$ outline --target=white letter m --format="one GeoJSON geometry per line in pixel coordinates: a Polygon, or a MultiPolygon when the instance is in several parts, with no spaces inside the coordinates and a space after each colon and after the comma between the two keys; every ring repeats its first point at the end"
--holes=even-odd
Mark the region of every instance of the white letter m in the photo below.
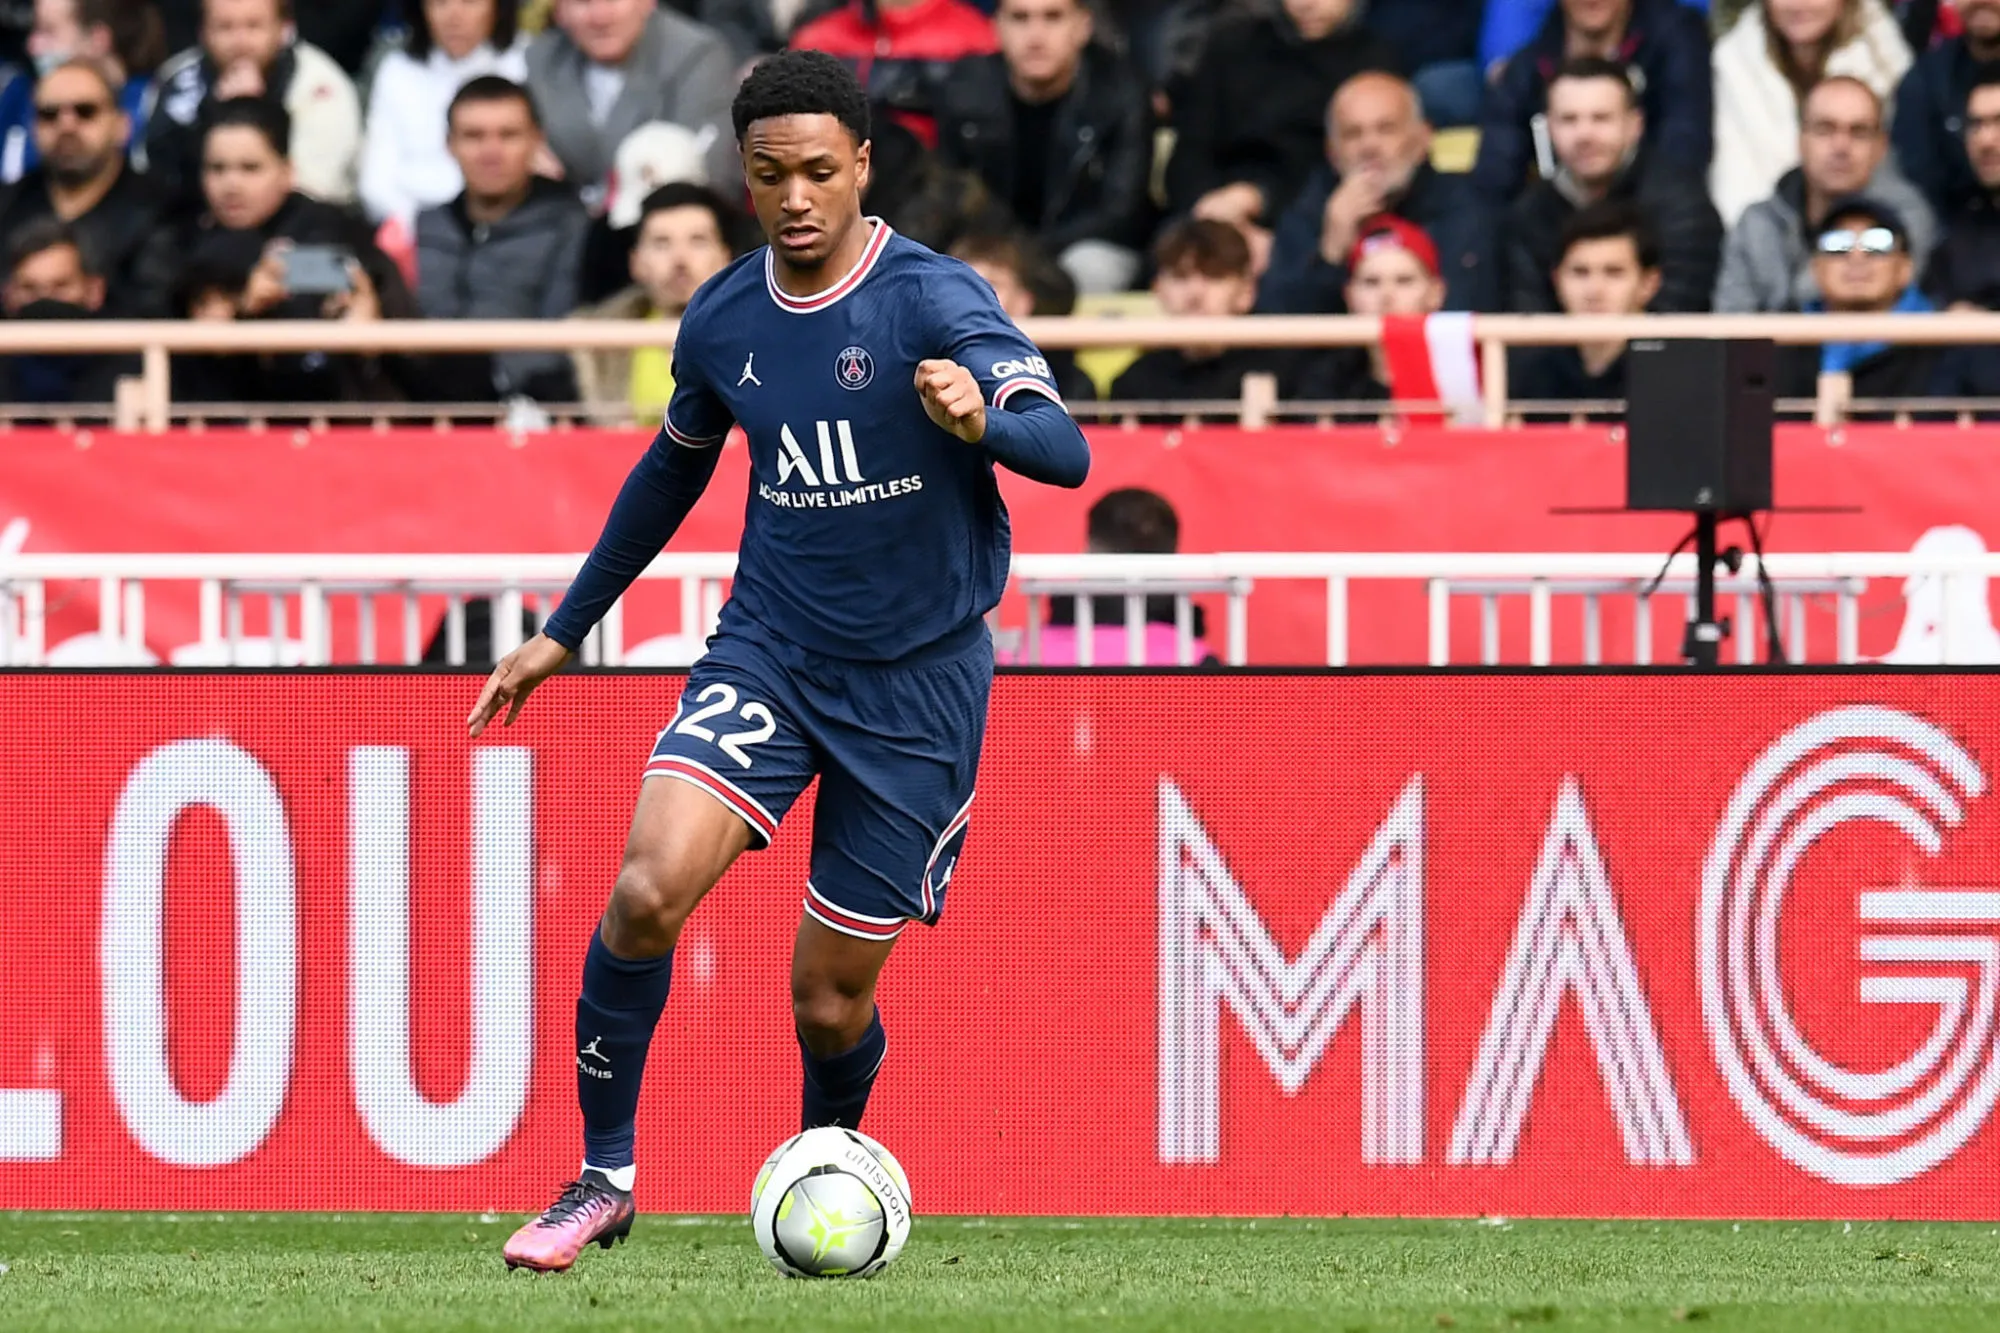
{"type": "Polygon", "coordinates": [[[1422,1159],[1425,1060],[1423,1042],[1423,787],[1421,775],[1412,777],[1304,948],[1288,962],[1175,783],[1164,775],[1159,782],[1160,999],[1159,1154],[1162,1163],[1212,1163],[1220,1158],[1220,1014],[1225,1004],[1234,1014],[1287,1094],[1299,1092],[1350,1011],[1360,1008],[1362,1031],[1362,1157],[1367,1163],[1415,1163],[1422,1159]]]}

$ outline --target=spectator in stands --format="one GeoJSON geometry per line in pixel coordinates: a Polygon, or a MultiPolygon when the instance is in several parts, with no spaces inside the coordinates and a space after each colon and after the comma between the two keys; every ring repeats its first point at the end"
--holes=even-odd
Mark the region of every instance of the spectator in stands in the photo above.
{"type": "Polygon", "coordinates": [[[1546,108],[1549,85],[1566,61],[1591,56],[1633,67],[1636,95],[1642,103],[1645,144],[1651,159],[1705,175],[1712,155],[1713,109],[1709,42],[1702,17],[1670,0],[1562,0],[1533,41],[1510,57],[1487,96],[1473,181],[1482,191],[1500,200],[1513,200],[1535,175],[1552,176],[1560,163],[1537,159],[1533,125],[1546,108]]]}
{"type": "Polygon", "coordinates": [[[1726,225],[1734,226],[1746,208],[1767,194],[1802,158],[1795,126],[1804,124],[1803,102],[1810,91],[1828,77],[1845,76],[1859,80],[1881,101],[1890,95],[1911,63],[1910,53],[1896,22],[1879,0],[1763,0],[1744,12],[1715,47],[1716,150],[1709,178],[1711,195],[1726,225]]]}
{"type": "Polygon", "coordinates": [[[1146,90],[1127,62],[1108,46],[1093,42],[1093,22],[1088,0],[1001,0],[996,18],[1001,54],[964,60],[941,91],[939,153],[946,163],[976,172],[995,196],[1009,204],[1017,222],[1058,258],[1084,293],[1125,290],[1138,275],[1149,210],[1147,192],[1154,141],[1146,90]]]}
{"type": "Polygon", "coordinates": [[[968,234],[1010,230],[1015,226],[1011,211],[1004,202],[995,198],[976,173],[946,164],[938,154],[925,148],[917,136],[894,118],[876,116],[871,123],[871,176],[863,195],[866,210],[887,220],[898,232],[942,253],[968,234]]]}
{"type": "Polygon", "coordinates": [[[15,75],[0,91],[0,181],[14,182],[40,162],[34,132],[35,109],[34,90],[39,78],[78,57],[91,60],[103,67],[116,93],[117,105],[128,118],[128,137],[143,127],[142,113],[155,71],[165,57],[160,17],[146,0],[35,0],[35,28],[27,41],[34,68],[15,75]]]}
{"type": "MultiPolygon", "coordinates": [[[[1913,283],[1915,269],[1904,221],[1889,207],[1864,196],[1836,202],[1815,230],[1815,282],[1821,295],[1807,305],[1808,311],[1839,314],[1922,313],[1934,308],[1913,283]]],[[[1933,346],[1830,342],[1822,346],[1798,345],[1779,348],[1778,391],[1780,397],[1813,397],[1821,373],[1838,373],[1850,376],[1853,398],[1909,398],[1933,393],[1945,358],[1943,349],[1933,346]]]]}
{"type": "Polygon", "coordinates": [[[1445,281],[1447,310],[1499,309],[1502,260],[1500,216],[1463,176],[1438,173],[1429,163],[1431,132],[1411,85],[1391,74],[1366,71],[1341,86],[1328,105],[1324,158],[1279,220],[1269,263],[1260,285],[1257,308],[1260,313],[1340,313],[1350,276],[1344,265],[1368,219],[1391,213],[1420,227],[1437,246],[1445,281]]]}
{"type": "MultiPolygon", "coordinates": [[[[1189,218],[1168,226],[1156,246],[1153,290],[1165,314],[1174,317],[1232,317],[1246,315],[1253,305],[1255,284],[1249,247],[1238,227],[1215,219],[1189,218]]],[[[1175,349],[1156,349],[1143,354],[1115,380],[1110,397],[1115,401],[1190,402],[1239,400],[1246,373],[1271,373],[1287,379],[1288,359],[1264,349],[1198,345],[1175,349]]],[[[1171,413],[1155,419],[1176,420],[1171,413]]]]}
{"type": "Polygon", "coordinates": [[[728,111],[735,84],[735,64],[727,43],[714,30],[648,0],[556,0],[554,27],[542,33],[527,50],[528,84],[545,124],[549,148],[564,177],[595,208],[622,143],[640,127],[658,121],[680,125],[702,137],[709,179],[718,183],[735,180],[742,171],[728,111]]]}
{"type": "Polygon", "coordinates": [[[1965,151],[1981,192],[1968,201],[1946,224],[1944,238],[1932,259],[1924,287],[1936,303],[1955,309],[2000,310],[2000,68],[1983,70],[1969,92],[1964,118],[1965,151]]]}
{"type": "MultiPolygon", "coordinates": [[[[632,285],[598,305],[577,312],[576,318],[596,320],[678,320],[696,290],[734,258],[742,223],[735,211],[721,196],[704,186],[676,182],[657,189],[644,200],[629,266],[632,285]]],[[[635,350],[581,350],[570,353],[580,397],[603,421],[657,420],[664,412],[673,390],[671,351],[664,343],[635,350]]]]}
{"type": "MultiPolygon", "coordinates": [[[[1165,555],[1178,553],[1179,519],[1170,502],[1152,490],[1134,487],[1109,491],[1092,505],[1087,517],[1086,549],[1089,554],[1165,555]]],[[[1077,598],[1071,594],[1050,596],[1047,623],[1040,628],[1033,664],[1053,666],[1079,665],[1082,660],[1077,598]]],[[[1126,601],[1122,594],[1092,596],[1092,665],[1120,666],[1131,661],[1126,601]]],[[[1141,664],[1156,667],[1180,664],[1176,595],[1152,594],[1143,602],[1141,664]]],[[[1205,639],[1206,620],[1201,606],[1189,606],[1190,645],[1187,661],[1192,665],[1213,663],[1216,657],[1205,639]]],[[[1014,660],[1029,662],[1025,649],[1014,660]]]]}
{"type": "Polygon", "coordinates": [[[1324,158],[1327,106],[1336,90],[1362,70],[1397,70],[1401,66],[1392,48],[1356,21],[1357,0],[1285,0],[1279,13],[1218,23],[1185,98],[1174,105],[1175,146],[1165,179],[1169,212],[1270,228],[1324,158]]]}
{"type": "MultiPolygon", "coordinates": [[[[378,29],[403,17],[407,12],[402,0],[313,0],[299,8],[295,16],[297,37],[329,55],[344,72],[358,79],[363,71],[378,29]]],[[[175,50],[196,44],[200,40],[201,0],[153,0],[164,20],[167,49],[175,50]]],[[[546,4],[546,0],[523,0],[524,9],[546,4]]]]}
{"type": "Polygon", "coordinates": [[[1916,59],[1898,90],[1891,124],[1892,146],[1900,169],[1922,192],[1938,217],[1950,216],[1983,193],[1966,155],[1963,117],[1968,95],[1983,66],[2000,60],[2000,0],[1957,0],[1956,8],[1963,35],[1936,45],[1916,59]]]}
{"type": "MultiPolygon", "coordinates": [[[[1015,233],[983,233],[964,237],[949,251],[988,281],[1004,311],[1017,323],[1035,315],[1067,315],[1070,309],[1056,309],[1036,291],[1055,285],[1044,271],[1051,264],[1015,233]]],[[[1097,398],[1096,386],[1078,365],[1073,351],[1066,349],[1043,349],[1059,393],[1068,402],[1091,401],[1097,398]]]]}
{"type": "MultiPolygon", "coordinates": [[[[1646,311],[1663,283],[1660,248],[1646,219],[1630,200],[1606,199],[1575,213],[1565,224],[1553,279],[1562,311],[1571,315],[1634,315],[1646,311]]],[[[1619,339],[1564,346],[1514,349],[1510,357],[1509,398],[1524,400],[1613,401],[1626,398],[1626,340],[1619,339]]]]}
{"type": "Polygon", "coordinates": [[[1364,22],[1399,54],[1431,123],[1445,128],[1478,124],[1487,83],[1477,55],[1486,0],[1370,0],[1364,11],[1364,22]]]}
{"type": "Polygon", "coordinates": [[[1728,236],[1715,294],[1715,310],[1727,313],[1798,311],[1817,294],[1810,243],[1813,226],[1832,202],[1863,192],[1894,209],[1909,228],[1911,251],[1920,266],[1937,241],[1937,224],[1921,195],[1897,173],[1888,155],[1888,138],[1882,120],[1883,104],[1866,84],[1849,76],[1830,76],[1810,91],[1803,104],[1798,139],[1801,165],[1781,177],[1772,196],[1747,208],[1728,236]]]}
{"type": "MultiPolygon", "coordinates": [[[[417,217],[418,303],[426,317],[468,319],[558,319],[575,311],[588,214],[567,185],[535,174],[533,164],[545,144],[535,107],[525,89],[493,74],[472,79],[455,94],[448,109],[448,146],[463,175],[466,187],[451,203],[423,210],[417,217]]],[[[569,359],[552,348],[439,360],[434,390],[446,402],[486,402],[525,397],[545,402],[573,402],[576,395],[569,359]]]]}
{"type": "MultiPolygon", "coordinates": [[[[1340,266],[1347,275],[1345,307],[1350,314],[1373,316],[1422,316],[1442,310],[1447,291],[1435,245],[1423,230],[1400,218],[1384,214],[1369,220],[1340,266]]],[[[1300,372],[1296,393],[1301,399],[1337,401],[1386,401],[1394,397],[1392,374],[1380,339],[1365,347],[1335,348],[1312,359],[1300,372]]]]}
{"type": "Polygon", "coordinates": [[[29,221],[52,218],[64,222],[89,256],[93,271],[109,280],[108,312],[125,317],[163,316],[176,258],[169,220],[170,200],[124,159],[128,122],[116,101],[111,74],[92,60],[79,58],[55,67],[39,81],[34,102],[39,165],[13,184],[0,188],[0,236],[9,235],[29,221]]]}
{"type": "Polygon", "coordinates": [[[1548,86],[1548,130],[1558,168],[1553,178],[1536,184],[1515,203],[1510,219],[1509,310],[1544,313],[1559,308],[1552,278],[1561,254],[1563,225],[1583,206],[1608,198],[1632,201],[1658,238],[1661,276],[1654,309],[1662,311],[1704,311],[1711,305],[1723,235],[1720,221],[1706,193],[1704,173],[1682,161],[1658,156],[1645,145],[1645,115],[1625,68],[1595,56],[1566,60],[1548,86]]]}
{"type": "MultiPolygon", "coordinates": [[[[337,319],[354,322],[413,317],[417,310],[395,265],[373,244],[365,225],[351,213],[293,190],[294,171],[283,150],[293,134],[283,108],[266,98],[246,97],[222,101],[208,114],[202,166],[205,213],[181,239],[181,249],[211,271],[253,257],[233,312],[236,318],[337,319]],[[330,291],[317,281],[308,285],[293,269],[299,251],[330,252],[345,278],[330,291]]],[[[178,357],[174,359],[175,396],[213,402],[268,402],[383,401],[401,397],[424,379],[421,364],[410,358],[313,354],[234,357],[178,357]]]]}
{"type": "Polygon", "coordinates": [[[409,31],[404,47],[385,53],[372,78],[359,179],[359,199],[372,222],[392,222],[403,234],[412,231],[418,210],[448,202],[463,188],[462,175],[446,144],[447,111],[452,97],[474,76],[497,75],[521,84],[526,82],[525,41],[516,36],[516,0],[424,0],[407,8],[409,31]]]}
{"type": "MultiPolygon", "coordinates": [[[[105,277],[90,262],[82,243],[67,225],[53,217],[41,217],[12,232],[7,244],[7,279],[3,299],[9,319],[89,320],[98,317],[105,299],[105,277]]],[[[0,358],[0,402],[39,404],[112,404],[118,377],[138,373],[137,357],[129,354],[32,353],[0,358]]]]}
{"type": "Polygon", "coordinates": [[[868,93],[871,103],[911,131],[928,150],[938,147],[936,118],[943,102],[943,90],[966,60],[994,54],[999,48],[994,26],[987,13],[964,0],[846,0],[840,7],[800,26],[789,43],[793,48],[823,51],[852,65],[868,93]]]}
{"type": "Polygon", "coordinates": [[[354,197],[354,174],[361,141],[361,114],[355,87],[327,53],[292,37],[292,0],[203,0],[201,46],[176,54],[161,67],[134,160],[178,196],[191,197],[199,190],[206,132],[220,103],[247,97],[266,98],[285,109],[295,140],[282,148],[292,161],[298,190],[329,203],[347,203],[354,197]]]}

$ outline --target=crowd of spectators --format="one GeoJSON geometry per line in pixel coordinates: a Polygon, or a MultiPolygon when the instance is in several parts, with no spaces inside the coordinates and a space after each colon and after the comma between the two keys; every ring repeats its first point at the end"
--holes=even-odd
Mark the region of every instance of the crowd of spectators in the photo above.
{"type": "MultiPolygon", "coordinates": [[[[825,50],[853,65],[876,106],[870,212],[980,270],[1015,317],[1068,312],[1080,301],[1149,290],[1166,316],[1341,313],[1930,310],[2000,307],[2000,0],[355,0],[40,0],[0,9],[0,244],[7,318],[670,320],[728,259],[754,244],[727,108],[748,66],[784,45],[825,50]],[[1453,130],[1464,160],[1444,162],[1438,130],[1453,130]]],[[[524,406],[585,401],[606,420],[656,414],[673,386],[670,355],[664,350],[435,356],[253,355],[176,358],[175,397],[213,402],[391,400],[524,406]]],[[[1291,396],[1377,400],[1399,396],[1380,348],[1283,355],[1211,345],[1147,352],[1109,385],[1116,399],[1237,398],[1246,373],[1271,374],[1291,396]]],[[[1828,345],[1786,367],[1846,371],[1857,385],[1943,395],[2000,378],[2000,354],[1828,345]]],[[[1594,400],[1622,395],[1623,347],[1589,342],[1515,358],[1516,397],[1594,400]]],[[[15,401],[101,401],[122,360],[13,357],[0,390],[15,401]]],[[[1066,394],[1093,397],[1098,382],[1059,357],[1066,394]]]]}

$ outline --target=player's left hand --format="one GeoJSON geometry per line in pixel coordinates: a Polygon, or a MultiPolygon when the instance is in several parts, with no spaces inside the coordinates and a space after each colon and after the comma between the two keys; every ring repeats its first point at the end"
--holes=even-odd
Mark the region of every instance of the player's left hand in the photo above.
{"type": "Polygon", "coordinates": [[[914,384],[928,416],[935,424],[968,443],[978,443],[984,436],[986,424],[986,406],[982,390],[970,370],[948,359],[927,359],[917,364],[914,384]]]}

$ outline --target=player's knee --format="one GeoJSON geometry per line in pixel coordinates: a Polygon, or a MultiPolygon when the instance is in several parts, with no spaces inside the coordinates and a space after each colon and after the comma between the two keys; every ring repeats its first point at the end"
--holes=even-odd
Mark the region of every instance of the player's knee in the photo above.
{"type": "Polygon", "coordinates": [[[707,887],[663,857],[628,857],[614,884],[604,923],[606,942],[615,952],[628,956],[652,956],[674,946],[681,928],[707,887]]]}
{"type": "Polygon", "coordinates": [[[864,992],[855,992],[826,979],[795,978],[793,985],[793,1006],[795,1022],[802,1041],[817,1054],[832,1054],[851,1047],[867,1030],[874,1008],[872,988],[864,992]]]}

